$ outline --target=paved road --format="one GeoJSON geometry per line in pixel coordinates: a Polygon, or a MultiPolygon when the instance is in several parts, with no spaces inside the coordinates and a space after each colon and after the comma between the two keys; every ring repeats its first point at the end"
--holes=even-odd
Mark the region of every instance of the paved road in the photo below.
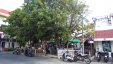
{"type": "MultiPolygon", "coordinates": [[[[32,57],[28,57],[21,55],[14,55],[10,53],[0,53],[0,64],[86,64],[83,62],[64,62],[60,60],[53,58],[47,57],[49,56],[42,56],[32,57]]],[[[99,63],[95,62],[90,63],[93,64],[113,64],[113,63],[109,63],[111,62],[107,63],[97,62],[99,63]]]]}

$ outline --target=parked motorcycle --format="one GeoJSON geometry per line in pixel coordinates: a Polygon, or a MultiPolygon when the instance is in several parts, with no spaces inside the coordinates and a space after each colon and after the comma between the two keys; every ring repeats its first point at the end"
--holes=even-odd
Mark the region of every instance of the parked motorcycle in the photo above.
{"type": "Polygon", "coordinates": [[[101,58],[101,53],[99,51],[97,54],[97,61],[100,62],[101,58]]]}
{"type": "Polygon", "coordinates": [[[68,51],[66,51],[62,56],[62,60],[65,61],[65,60],[71,62],[73,61],[73,55],[71,53],[70,55],[68,51]]]}
{"type": "Polygon", "coordinates": [[[75,55],[69,54],[68,50],[67,52],[62,55],[62,60],[65,61],[65,60],[68,61],[72,62],[73,60],[74,62],[81,61],[86,62],[86,64],[90,64],[91,62],[91,61],[88,55],[86,54],[83,55],[81,54],[76,53],[75,55]]]}
{"type": "Polygon", "coordinates": [[[21,53],[21,51],[19,47],[15,48],[15,50],[13,52],[13,54],[20,55],[21,53]]]}
{"type": "Polygon", "coordinates": [[[26,47],[25,50],[24,55],[25,53],[25,57],[26,56],[32,57],[35,56],[34,51],[34,49],[30,47],[26,47]]]}
{"type": "Polygon", "coordinates": [[[105,52],[104,57],[104,61],[107,63],[109,60],[109,56],[108,52],[105,52]]]}
{"type": "Polygon", "coordinates": [[[83,54],[77,54],[74,56],[74,60],[75,62],[79,61],[83,61],[84,62],[85,60],[86,64],[90,64],[91,62],[91,61],[88,55],[86,54],[81,55],[83,54]]]}

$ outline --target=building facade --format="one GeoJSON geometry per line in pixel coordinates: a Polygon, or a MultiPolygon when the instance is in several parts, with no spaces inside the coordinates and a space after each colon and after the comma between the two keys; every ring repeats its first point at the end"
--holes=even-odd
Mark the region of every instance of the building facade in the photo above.
{"type": "Polygon", "coordinates": [[[5,34],[4,33],[2,30],[2,26],[5,25],[9,24],[7,23],[2,22],[7,19],[6,18],[10,15],[10,12],[6,10],[2,9],[0,9],[0,48],[4,48],[2,49],[7,48],[14,48],[18,46],[18,45],[15,40],[16,39],[11,39],[9,35],[5,34]]]}
{"type": "Polygon", "coordinates": [[[96,51],[102,52],[106,51],[111,52],[113,53],[113,15],[109,14],[111,15],[101,17],[93,18],[93,20],[95,23],[95,33],[94,44],[96,51]]]}

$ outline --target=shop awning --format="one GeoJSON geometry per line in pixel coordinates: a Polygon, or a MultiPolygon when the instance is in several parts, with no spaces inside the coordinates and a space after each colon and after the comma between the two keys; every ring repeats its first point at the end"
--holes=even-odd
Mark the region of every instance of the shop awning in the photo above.
{"type": "Polygon", "coordinates": [[[85,40],[87,41],[93,41],[93,39],[94,38],[90,37],[85,40]]]}
{"type": "Polygon", "coordinates": [[[113,41],[113,29],[108,29],[110,30],[107,30],[95,31],[95,36],[94,41],[113,41]]]}
{"type": "Polygon", "coordinates": [[[90,37],[86,39],[85,42],[85,43],[89,43],[94,41],[92,37],[90,37]]]}
{"type": "Polygon", "coordinates": [[[73,39],[68,41],[71,43],[78,43],[82,42],[78,39],[73,39]]]}
{"type": "Polygon", "coordinates": [[[109,30],[107,30],[95,31],[95,36],[96,40],[98,38],[113,38],[113,29],[109,30]]]}

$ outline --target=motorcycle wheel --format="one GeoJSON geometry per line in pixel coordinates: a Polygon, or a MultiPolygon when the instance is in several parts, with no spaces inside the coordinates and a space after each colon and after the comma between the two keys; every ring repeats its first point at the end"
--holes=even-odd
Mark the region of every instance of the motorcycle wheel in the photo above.
{"type": "Polygon", "coordinates": [[[63,62],[65,58],[64,54],[63,53],[61,60],[62,59],[63,62]]]}
{"type": "Polygon", "coordinates": [[[62,56],[62,61],[64,61],[64,58],[62,56]]]}
{"type": "Polygon", "coordinates": [[[83,60],[87,63],[85,64],[90,64],[91,62],[92,61],[88,58],[83,60]]]}
{"type": "Polygon", "coordinates": [[[100,62],[100,59],[98,59],[97,62],[100,62]]]}
{"type": "Polygon", "coordinates": [[[74,57],[74,62],[77,62],[78,59],[76,58],[78,57],[74,57]]]}
{"type": "Polygon", "coordinates": [[[107,60],[103,60],[107,63],[109,61],[107,60]]]}
{"type": "Polygon", "coordinates": [[[72,62],[74,60],[68,59],[69,62],[72,62]]]}

